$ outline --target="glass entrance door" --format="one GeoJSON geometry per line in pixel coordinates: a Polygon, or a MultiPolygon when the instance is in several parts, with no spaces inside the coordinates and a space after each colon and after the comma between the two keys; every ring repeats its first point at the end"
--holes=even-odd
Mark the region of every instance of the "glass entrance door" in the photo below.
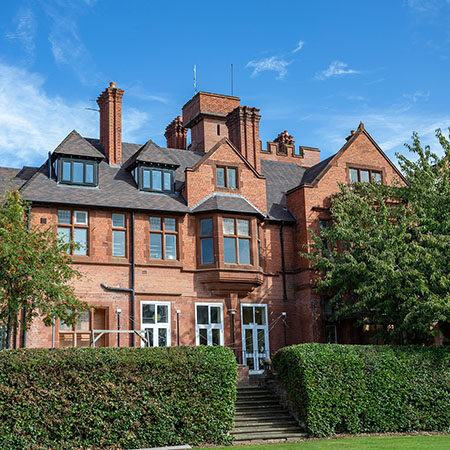
{"type": "Polygon", "coordinates": [[[257,305],[243,304],[241,308],[242,326],[242,337],[243,363],[249,367],[249,374],[255,374],[262,373],[264,368],[263,364],[264,358],[269,357],[269,344],[267,318],[267,305],[257,305]]]}
{"type": "Polygon", "coordinates": [[[147,301],[145,302],[141,302],[141,330],[145,330],[150,341],[148,346],[157,347],[166,347],[171,345],[170,309],[170,303],[166,302],[151,302],[147,301]]]}

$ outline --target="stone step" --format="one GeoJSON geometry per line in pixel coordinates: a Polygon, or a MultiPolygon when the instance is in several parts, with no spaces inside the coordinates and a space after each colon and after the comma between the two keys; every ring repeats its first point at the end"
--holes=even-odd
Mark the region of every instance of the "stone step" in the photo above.
{"type": "Polygon", "coordinates": [[[277,397],[268,393],[259,393],[257,394],[238,394],[237,396],[237,400],[252,400],[271,399],[277,399],[277,397]]]}
{"type": "Polygon", "coordinates": [[[259,404],[257,405],[253,405],[249,406],[243,405],[237,405],[235,409],[236,413],[241,412],[249,412],[261,410],[270,410],[275,414],[284,410],[280,405],[276,404],[259,404]]]}
{"type": "Polygon", "coordinates": [[[249,400],[245,399],[245,400],[238,399],[235,403],[236,406],[248,405],[250,406],[255,405],[253,406],[260,405],[279,405],[279,401],[277,399],[271,398],[273,399],[257,399],[249,400]]]}
{"type": "Polygon", "coordinates": [[[246,433],[254,433],[277,432],[300,432],[299,426],[295,425],[256,425],[252,427],[234,428],[231,433],[235,436],[239,434],[246,433]]]}
{"type": "Polygon", "coordinates": [[[290,418],[289,411],[280,408],[276,410],[272,409],[255,409],[257,410],[252,409],[243,411],[239,410],[240,411],[235,411],[235,415],[236,419],[240,418],[263,417],[269,417],[273,418],[285,416],[290,418]]]}
{"type": "Polygon", "coordinates": [[[253,433],[244,433],[234,436],[236,442],[248,441],[261,440],[274,440],[297,439],[301,439],[307,437],[307,434],[299,431],[295,432],[287,432],[285,431],[281,432],[273,431],[275,432],[253,433]]]}
{"type": "Polygon", "coordinates": [[[293,419],[288,417],[284,417],[279,419],[277,418],[262,418],[254,419],[254,418],[247,420],[235,420],[234,428],[243,428],[257,426],[267,426],[271,425],[275,426],[280,425],[293,425],[298,427],[298,423],[293,419]]]}

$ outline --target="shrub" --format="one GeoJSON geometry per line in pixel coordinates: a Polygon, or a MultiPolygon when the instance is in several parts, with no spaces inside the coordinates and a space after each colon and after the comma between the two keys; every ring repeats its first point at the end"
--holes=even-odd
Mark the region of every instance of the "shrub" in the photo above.
{"type": "Polygon", "coordinates": [[[292,405],[300,420],[304,421],[309,433],[314,436],[326,436],[338,433],[423,431],[450,431],[450,349],[446,347],[432,347],[410,346],[403,347],[383,346],[358,346],[319,344],[304,344],[281,349],[273,357],[273,365],[289,392],[292,405]]]}
{"type": "Polygon", "coordinates": [[[50,448],[54,449],[77,448],[136,448],[171,445],[210,443],[229,443],[228,435],[233,423],[237,373],[234,355],[229,349],[222,347],[173,347],[174,348],[123,349],[25,349],[0,352],[0,448],[5,449],[50,448]]]}

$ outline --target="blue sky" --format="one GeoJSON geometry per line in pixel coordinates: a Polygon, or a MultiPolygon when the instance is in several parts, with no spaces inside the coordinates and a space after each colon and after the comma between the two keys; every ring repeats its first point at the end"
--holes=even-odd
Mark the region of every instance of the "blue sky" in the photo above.
{"type": "Polygon", "coordinates": [[[296,144],[320,147],[323,159],[337,151],[345,142],[345,137],[363,121],[368,131],[394,161],[396,152],[406,152],[403,144],[409,141],[412,131],[418,131],[423,141],[437,150],[434,129],[450,127],[450,0],[416,0],[338,1],[334,0],[296,1],[164,1],[132,0],[3,0],[0,21],[0,166],[38,165],[73,128],[88,137],[98,137],[98,113],[85,108],[96,108],[95,98],[112,81],[125,90],[123,102],[123,141],[142,143],[149,139],[164,146],[164,128],[181,110],[182,105],[193,96],[193,65],[196,64],[198,90],[230,94],[230,64],[234,64],[234,94],[241,98],[241,104],[261,108],[260,134],[264,143],[286,129],[294,136],[296,144]]]}

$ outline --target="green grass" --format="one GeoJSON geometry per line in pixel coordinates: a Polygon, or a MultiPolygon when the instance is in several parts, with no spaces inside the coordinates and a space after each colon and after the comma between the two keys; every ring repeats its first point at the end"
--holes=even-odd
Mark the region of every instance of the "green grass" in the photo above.
{"type": "MultiPolygon", "coordinates": [[[[416,436],[388,436],[360,437],[320,440],[305,442],[281,444],[247,446],[235,447],[236,449],[249,450],[315,450],[319,449],[346,450],[376,450],[406,449],[409,450],[419,449],[428,450],[432,449],[441,450],[450,449],[450,435],[435,435],[429,436],[420,435],[416,436]]],[[[214,450],[226,449],[230,450],[230,447],[216,447],[214,450]]]]}

